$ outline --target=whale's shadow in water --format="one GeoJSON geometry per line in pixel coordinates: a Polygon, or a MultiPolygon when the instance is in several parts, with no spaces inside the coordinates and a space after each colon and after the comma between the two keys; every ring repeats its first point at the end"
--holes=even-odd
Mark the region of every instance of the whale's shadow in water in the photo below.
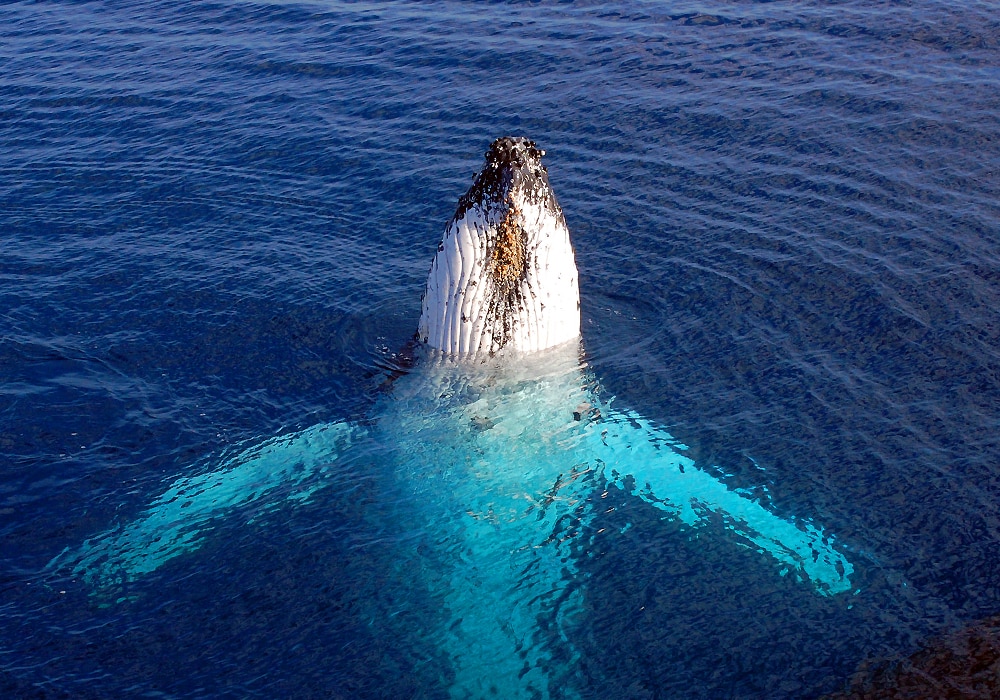
{"type": "MultiPolygon", "coordinates": [[[[423,317],[442,305],[442,322],[421,322],[420,329],[448,344],[453,331],[457,350],[447,354],[426,345],[417,346],[415,367],[389,381],[365,421],[323,424],[261,442],[198,474],[178,479],[135,518],[63,551],[49,566],[84,581],[105,604],[120,600],[123,587],[202,545],[222,518],[314,502],[328,484],[341,484],[360,468],[384,496],[372,516],[410,537],[393,537],[384,546],[398,549],[399,570],[441,603],[433,628],[421,632],[450,665],[445,684],[453,697],[571,697],[578,653],[570,631],[583,614],[582,593],[587,581],[578,563],[590,539],[600,534],[601,510],[620,493],[640,499],[682,528],[718,533],[773,561],[775,575],[795,578],[825,597],[849,592],[853,567],[831,536],[808,520],[780,516],[747,494],[730,488],[697,466],[665,428],[606,397],[585,361],[565,298],[557,326],[547,324],[543,303],[526,313],[515,297],[519,289],[551,301],[558,296],[545,288],[545,267],[538,260],[510,261],[511,249],[528,256],[539,249],[528,234],[564,232],[565,223],[545,180],[520,180],[518,170],[499,178],[495,190],[469,190],[448,232],[492,234],[480,262],[449,269],[447,261],[433,267],[423,317]],[[483,292],[490,273],[502,277],[503,304],[483,292]],[[474,291],[468,298],[445,288],[457,279],[474,291]],[[483,331],[487,353],[464,353],[483,331]],[[485,299],[483,317],[475,317],[475,300],[485,299]],[[474,194],[488,200],[475,206],[468,199],[474,194]],[[541,196],[542,205],[532,209],[531,195],[541,196]],[[519,338],[536,352],[520,352],[519,338]],[[462,314],[443,310],[453,302],[462,314]],[[510,224],[516,214],[529,223],[510,224]]],[[[540,152],[515,141],[500,145],[537,169],[540,152]]],[[[576,294],[575,265],[571,256],[557,264],[567,289],[576,294]]]]}

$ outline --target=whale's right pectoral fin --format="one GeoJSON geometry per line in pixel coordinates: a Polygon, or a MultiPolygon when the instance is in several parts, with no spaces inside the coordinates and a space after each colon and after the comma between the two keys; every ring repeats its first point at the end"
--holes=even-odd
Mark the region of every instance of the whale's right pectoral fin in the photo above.
{"type": "Polygon", "coordinates": [[[306,500],[326,482],[324,476],[348,447],[363,436],[365,429],[347,422],[316,425],[303,431],[271,439],[227,459],[219,469],[195,476],[179,478],[134,520],[88,539],[78,548],[65,550],[50,562],[49,570],[68,570],[98,590],[112,585],[126,583],[151,572],[177,556],[197,548],[216,519],[242,507],[268,499],[276,505],[282,502],[306,500]]]}
{"type": "Polygon", "coordinates": [[[833,595],[851,590],[850,577],[854,570],[847,558],[833,546],[833,538],[809,522],[782,519],[759,502],[730,489],[723,483],[695,466],[694,461],[677,450],[685,448],[665,431],[634,412],[603,409],[603,419],[593,427],[601,429],[594,434],[607,467],[606,479],[691,527],[705,524],[712,513],[722,517],[727,527],[749,546],[776,559],[783,567],[781,574],[790,572],[802,579],[810,581],[821,595],[833,595]]]}

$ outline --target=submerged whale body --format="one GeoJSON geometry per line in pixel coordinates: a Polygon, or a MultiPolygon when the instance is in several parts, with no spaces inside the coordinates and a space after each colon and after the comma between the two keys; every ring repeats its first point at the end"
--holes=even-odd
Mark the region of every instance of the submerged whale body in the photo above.
{"type": "Polygon", "coordinates": [[[255,503],[295,505],[315,496],[346,456],[378,444],[389,489],[407,498],[392,514],[413,531],[429,531],[433,575],[425,578],[443,604],[439,628],[428,633],[450,664],[451,675],[443,682],[455,698],[571,697],[575,652],[569,631],[582,615],[581,586],[587,585],[575,562],[571,545],[594,527],[596,495],[609,488],[621,488],[686,526],[710,528],[721,520],[719,531],[774,561],[776,575],[791,574],[823,596],[850,591],[853,567],[828,534],[807,521],[782,518],[699,469],[664,427],[601,396],[582,358],[577,270],[566,224],[540,159],[545,154],[526,138],[502,138],[492,143],[484,165],[447,227],[428,276],[416,338],[422,342],[415,368],[391,383],[373,408],[371,421],[324,424],[263,442],[232,457],[212,471],[179,479],[133,520],[103,532],[54,558],[52,568],[69,571],[99,592],[142,576],[199,545],[215,520],[255,503]]]}

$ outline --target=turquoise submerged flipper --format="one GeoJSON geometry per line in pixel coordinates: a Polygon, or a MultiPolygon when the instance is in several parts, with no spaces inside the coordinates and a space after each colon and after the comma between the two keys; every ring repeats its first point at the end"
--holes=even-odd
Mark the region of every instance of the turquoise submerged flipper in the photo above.
{"type": "Polygon", "coordinates": [[[782,565],[782,573],[792,572],[801,580],[809,581],[821,595],[833,595],[851,590],[850,576],[855,570],[846,557],[833,546],[832,538],[808,522],[784,519],[770,511],[762,504],[735,491],[695,466],[693,460],[677,451],[681,447],[666,431],[634,412],[607,409],[599,423],[600,431],[591,436],[590,446],[607,464],[609,481],[691,527],[706,523],[710,513],[720,515],[737,538],[758,551],[768,554],[782,565]]]}
{"type": "Polygon", "coordinates": [[[76,549],[67,549],[49,564],[52,569],[68,569],[96,589],[126,583],[155,570],[172,559],[197,548],[218,519],[246,506],[265,501],[271,509],[282,502],[306,500],[324,484],[323,475],[346,449],[363,435],[363,429],[346,423],[318,425],[300,432],[271,439],[229,458],[215,471],[178,479],[161,495],[149,504],[135,520],[89,539],[76,549]]]}

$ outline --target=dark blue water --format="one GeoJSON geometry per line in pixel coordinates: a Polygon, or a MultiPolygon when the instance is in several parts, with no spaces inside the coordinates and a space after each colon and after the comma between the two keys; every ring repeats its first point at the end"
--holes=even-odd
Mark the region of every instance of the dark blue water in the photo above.
{"type": "Polygon", "coordinates": [[[784,515],[811,520],[834,534],[855,566],[852,593],[823,598],[734,541],[689,530],[621,491],[577,549],[588,611],[573,632],[578,692],[590,698],[806,698],[841,689],[861,663],[903,657],[934,637],[1000,611],[1000,21],[993,2],[736,2],[515,4],[17,3],[0,6],[0,684],[4,697],[347,698],[447,697],[448,664],[415,633],[434,597],[399,569],[377,521],[379,486],[359,454],[347,476],[300,507],[250,511],[220,520],[203,547],[133,584],[119,604],[97,600],[77,581],[46,568],[56,554],[135,514],[170,483],[245,445],[320,422],[364,420],[379,389],[379,376],[415,330],[425,275],[443,228],[493,137],[519,133],[539,142],[573,236],[580,269],[584,346],[606,393],[667,426],[702,467],[784,515]]]}

